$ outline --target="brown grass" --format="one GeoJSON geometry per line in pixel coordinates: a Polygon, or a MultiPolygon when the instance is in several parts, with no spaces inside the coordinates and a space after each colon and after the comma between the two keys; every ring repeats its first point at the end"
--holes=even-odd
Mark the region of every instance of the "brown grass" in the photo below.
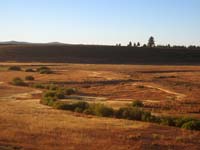
{"type": "MultiPolygon", "coordinates": [[[[31,95],[39,91],[29,87],[18,87],[10,85],[9,82],[15,77],[19,77],[23,78],[28,75],[32,75],[36,78],[35,83],[47,83],[51,81],[63,86],[70,87],[77,87],[79,91],[79,95],[85,96],[104,97],[108,100],[97,101],[116,108],[130,104],[132,100],[137,99],[144,101],[145,105],[145,109],[151,110],[158,115],[176,115],[181,116],[186,115],[200,118],[199,111],[200,106],[198,93],[200,86],[200,67],[196,66],[162,66],[164,67],[156,66],[108,65],[53,64],[46,64],[56,73],[48,75],[43,75],[36,73],[16,72],[1,70],[0,75],[0,145],[0,149],[4,149],[8,148],[12,149],[17,148],[22,149],[45,150],[54,149],[52,150],[71,149],[77,150],[100,149],[122,150],[133,149],[178,149],[198,149],[200,145],[200,133],[196,131],[195,132],[183,130],[175,128],[140,122],[106,118],[102,118],[75,113],[56,110],[50,108],[39,104],[38,96],[31,95]],[[181,99],[176,99],[176,95],[172,93],[163,91],[156,88],[152,88],[144,85],[151,85],[165,89],[177,93],[187,95],[181,99]],[[134,86],[135,82],[142,86],[134,86]],[[176,76],[171,79],[170,76],[176,76]],[[158,76],[166,76],[160,78],[158,76]]],[[[5,66],[16,65],[20,65],[23,69],[32,67],[35,68],[45,64],[9,64],[1,64],[5,66]]]]}

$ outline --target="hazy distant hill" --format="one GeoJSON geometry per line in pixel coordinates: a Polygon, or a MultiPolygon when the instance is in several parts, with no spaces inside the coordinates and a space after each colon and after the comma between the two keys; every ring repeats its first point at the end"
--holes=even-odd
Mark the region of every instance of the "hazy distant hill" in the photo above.
{"type": "Polygon", "coordinates": [[[37,44],[41,44],[54,45],[64,45],[65,43],[56,42],[42,43],[35,43],[25,42],[21,41],[23,42],[19,41],[2,41],[4,42],[0,42],[0,45],[30,45],[31,44],[32,45],[37,44]]]}
{"type": "Polygon", "coordinates": [[[26,42],[12,41],[2,41],[4,42],[0,42],[0,44],[8,44],[13,45],[17,44],[18,45],[27,44],[31,44],[33,43],[26,42]]]}
{"type": "Polygon", "coordinates": [[[128,47],[106,46],[98,46],[92,45],[94,46],[84,45],[69,45],[57,44],[53,44],[27,44],[19,45],[21,44],[11,45],[0,45],[0,61],[8,61],[31,62],[55,62],[78,63],[94,63],[117,64],[172,64],[195,64],[200,65],[200,49],[189,49],[155,48],[140,48],[128,47]]]}

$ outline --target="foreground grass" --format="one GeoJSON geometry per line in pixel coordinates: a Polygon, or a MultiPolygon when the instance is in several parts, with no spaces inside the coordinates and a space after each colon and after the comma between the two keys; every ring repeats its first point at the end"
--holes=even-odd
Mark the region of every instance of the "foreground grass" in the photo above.
{"type": "Polygon", "coordinates": [[[153,124],[127,120],[89,116],[82,114],[65,111],[55,110],[43,105],[40,105],[38,100],[30,100],[22,101],[4,101],[0,102],[2,109],[0,109],[0,122],[1,120],[0,129],[0,145],[4,144],[21,147],[24,149],[31,149],[38,150],[45,149],[51,150],[70,149],[75,150],[80,149],[84,150],[93,149],[109,150],[146,149],[155,149],[155,145],[161,149],[181,149],[185,150],[189,147],[196,149],[198,149],[200,132],[194,132],[161,126],[153,124]]]}

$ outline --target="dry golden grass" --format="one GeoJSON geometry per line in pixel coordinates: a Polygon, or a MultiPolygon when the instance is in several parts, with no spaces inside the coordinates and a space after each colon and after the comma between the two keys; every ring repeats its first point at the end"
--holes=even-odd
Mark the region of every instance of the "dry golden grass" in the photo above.
{"type": "MultiPolygon", "coordinates": [[[[28,87],[18,87],[10,85],[9,82],[15,77],[19,77],[23,78],[27,75],[33,75],[36,79],[35,83],[46,83],[53,81],[61,85],[68,87],[78,87],[80,95],[85,96],[104,97],[108,100],[96,101],[117,108],[130,104],[132,100],[139,99],[144,101],[146,109],[152,110],[155,113],[169,115],[187,115],[199,118],[199,113],[190,113],[200,110],[199,96],[198,93],[200,86],[200,67],[196,66],[145,66],[123,65],[91,65],[69,64],[45,64],[50,67],[56,72],[54,74],[44,75],[36,73],[17,72],[2,70],[0,72],[0,150],[10,149],[39,150],[87,150],[89,149],[94,150],[98,149],[107,150],[123,150],[132,149],[136,150],[147,149],[162,149],[166,150],[170,149],[195,150],[199,149],[200,143],[200,133],[196,131],[195,132],[183,130],[175,128],[147,123],[132,121],[107,118],[102,118],[64,111],[55,110],[51,108],[39,104],[39,98],[30,95],[39,91],[28,87]],[[176,93],[183,94],[187,96],[177,100],[176,93]],[[135,86],[136,82],[141,86],[135,86]],[[157,88],[149,87],[153,86],[157,88]]],[[[32,63],[27,64],[13,63],[1,63],[5,66],[19,65],[23,68],[36,68],[44,64],[32,63]]]]}
{"type": "Polygon", "coordinates": [[[199,138],[200,134],[198,133],[167,127],[132,121],[102,118],[81,115],[69,112],[54,110],[45,106],[40,105],[38,100],[29,100],[25,101],[1,101],[0,103],[3,109],[0,110],[0,119],[1,123],[0,128],[1,134],[0,139],[2,146],[4,143],[21,147],[25,149],[63,149],[101,149],[125,149],[133,149],[131,148],[139,149],[150,146],[154,142],[158,143],[159,147],[166,149],[172,147],[183,148],[187,149],[187,146],[191,146],[195,149],[200,144],[199,138]],[[151,135],[156,134],[162,135],[163,138],[156,139],[151,135]],[[176,139],[177,137],[184,139],[184,142],[176,139]]]}

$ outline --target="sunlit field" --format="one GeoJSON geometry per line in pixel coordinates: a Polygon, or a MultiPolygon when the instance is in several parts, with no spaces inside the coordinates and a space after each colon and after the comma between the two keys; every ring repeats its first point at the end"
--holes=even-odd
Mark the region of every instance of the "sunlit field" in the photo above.
{"type": "Polygon", "coordinates": [[[200,119],[200,104],[199,99],[200,79],[200,67],[196,66],[167,66],[117,65],[67,64],[45,63],[47,64],[33,63],[1,63],[0,70],[0,103],[1,107],[0,112],[0,149],[4,150],[29,149],[39,150],[52,149],[86,149],[110,149],[116,150],[139,149],[189,149],[198,149],[200,145],[200,132],[151,122],[114,118],[116,117],[104,117],[65,110],[59,110],[49,106],[40,103],[43,93],[48,90],[37,85],[52,85],[65,88],[75,88],[77,92],[59,101],[67,103],[84,101],[90,104],[103,104],[116,110],[122,107],[126,107],[132,104],[133,101],[138,100],[143,103],[142,109],[151,113],[156,116],[177,117],[192,117],[196,119],[200,119]],[[48,74],[35,71],[42,66],[50,68],[52,72],[48,74]],[[13,84],[13,79],[18,77],[26,84],[21,86],[13,84]],[[20,71],[9,69],[16,65],[20,71]],[[32,76],[35,80],[27,80],[27,76],[32,76]]]}

